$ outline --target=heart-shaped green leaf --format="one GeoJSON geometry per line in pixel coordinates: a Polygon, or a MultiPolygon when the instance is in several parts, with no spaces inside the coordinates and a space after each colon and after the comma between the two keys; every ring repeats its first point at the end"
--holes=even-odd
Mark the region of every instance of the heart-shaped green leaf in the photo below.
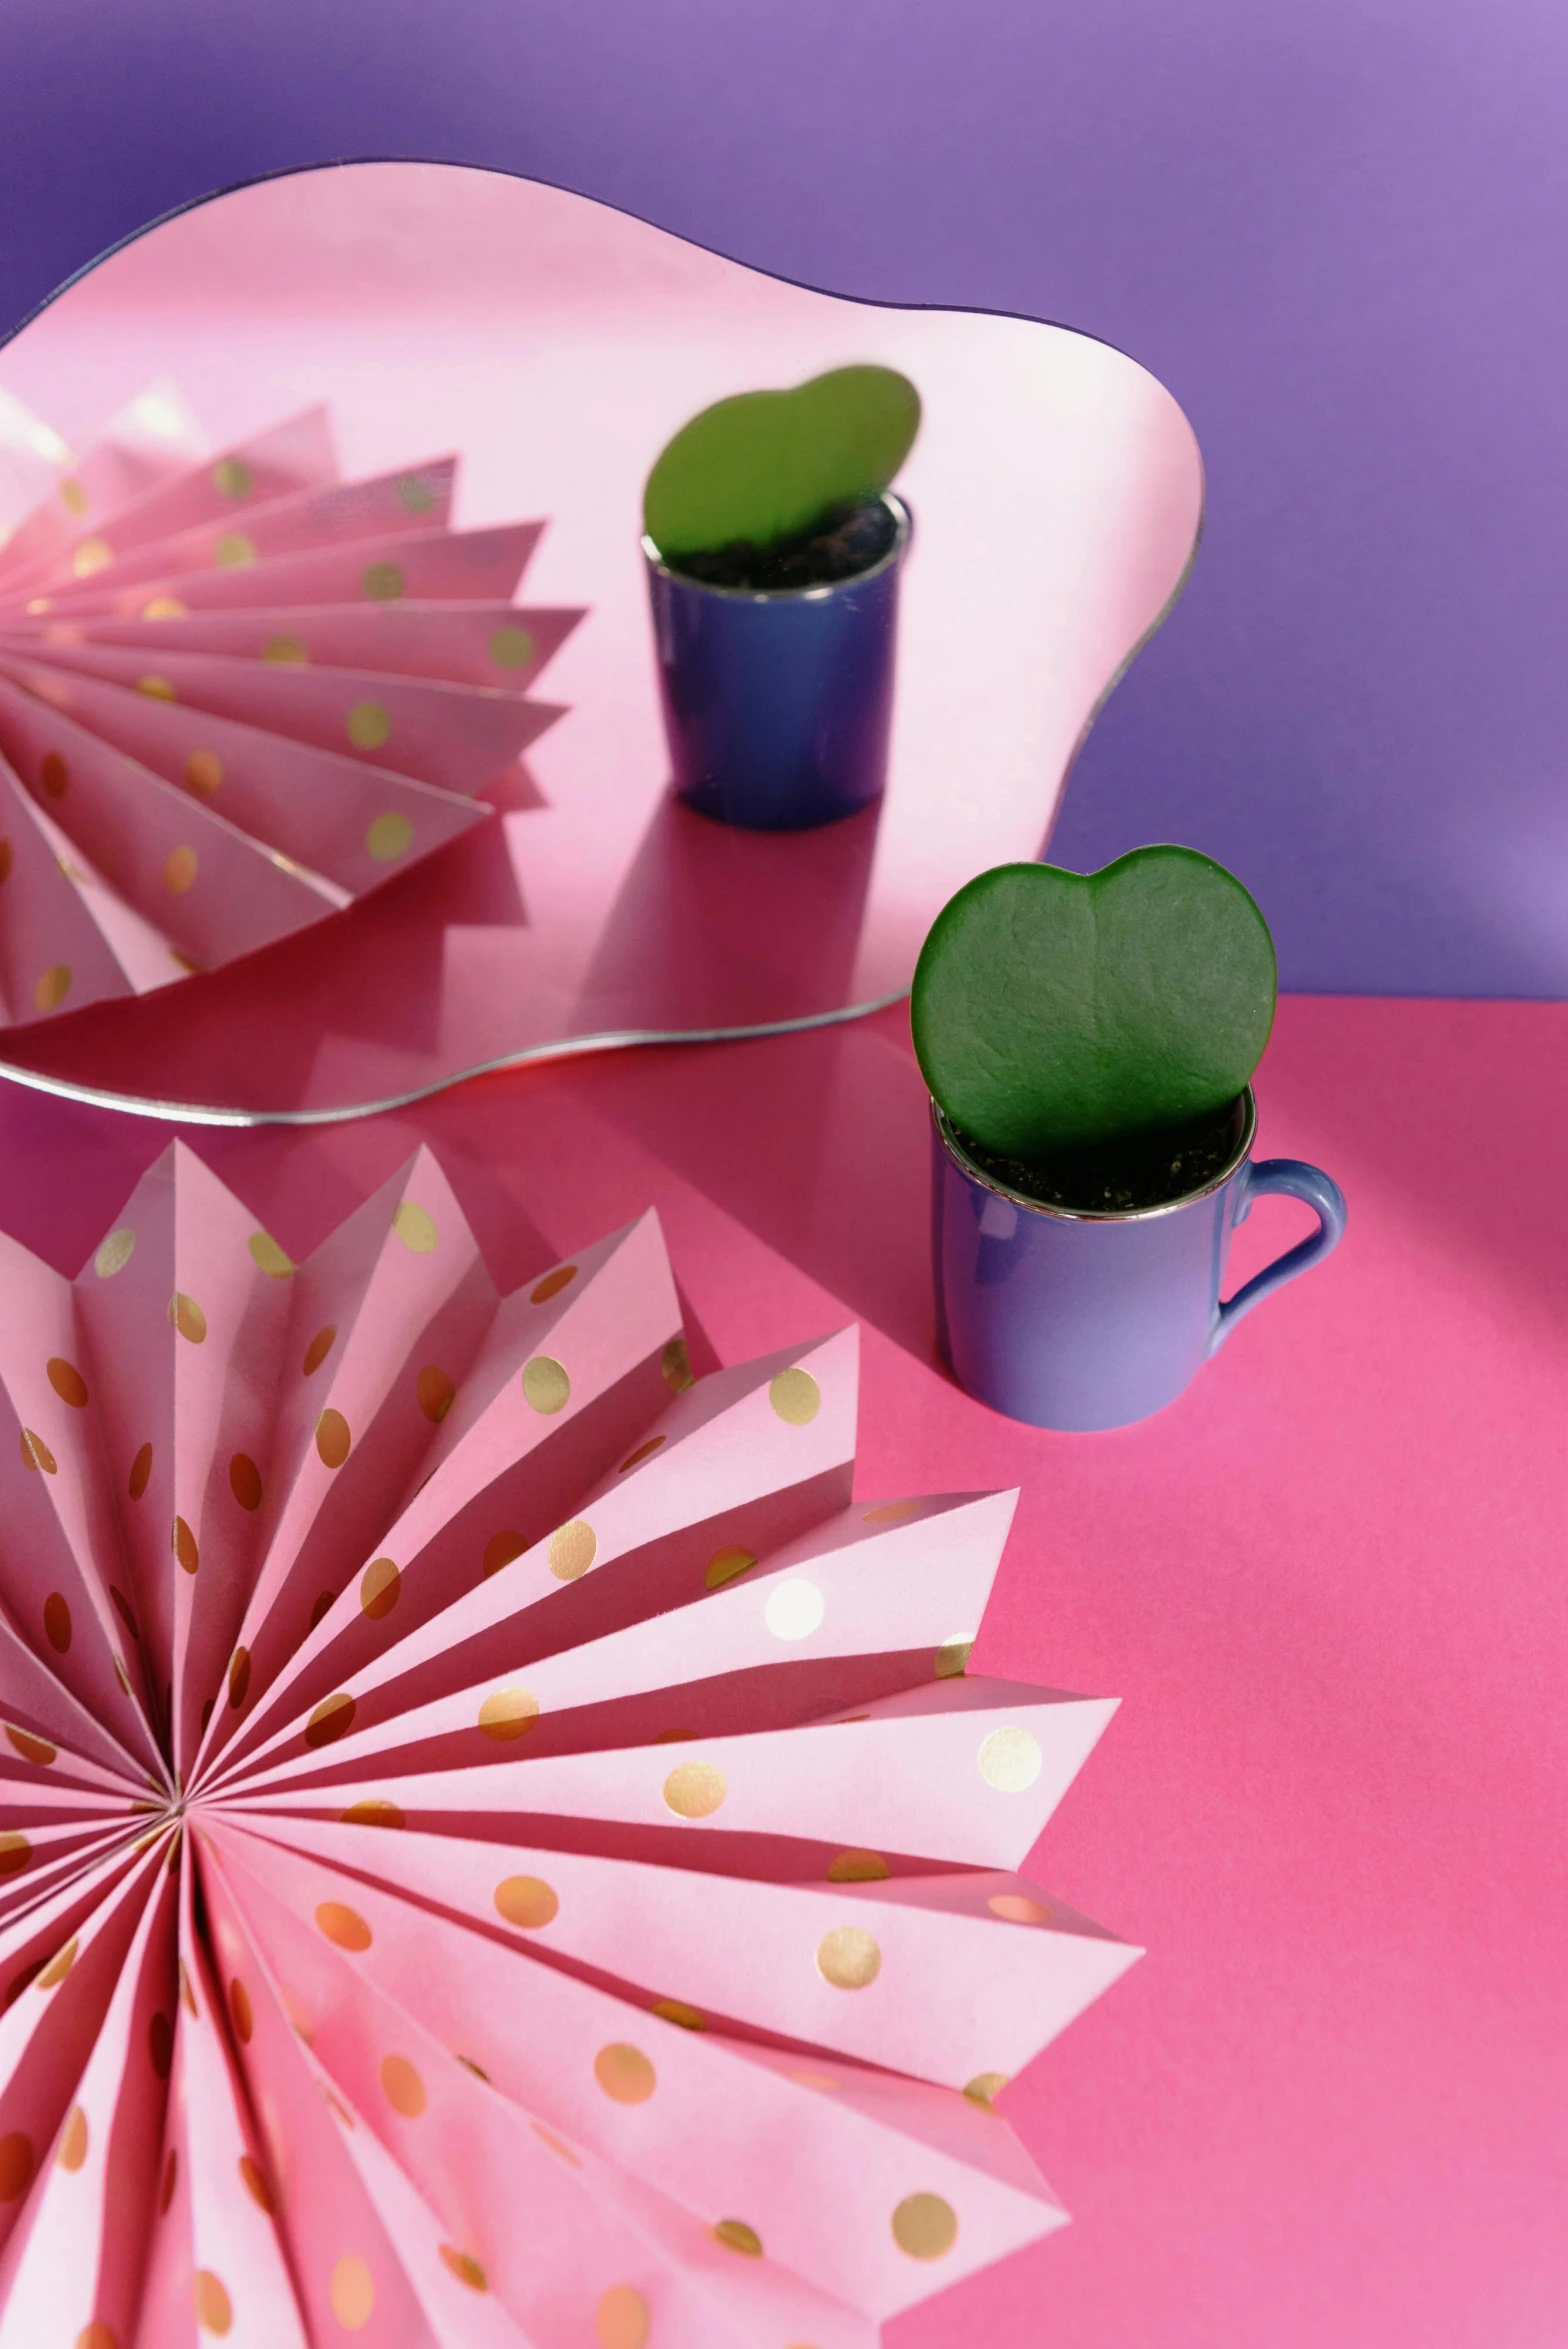
{"type": "Polygon", "coordinates": [[[1244,887],[1213,860],[1182,846],[1142,847],[1087,877],[1042,864],[1005,865],[975,877],[941,911],[922,948],[913,983],[912,1024],[916,1052],[930,1091],[958,1128],[991,1153],[1038,1163],[1051,1155],[1185,1123],[1223,1108],[1249,1083],[1270,1032],[1276,999],[1276,963],[1268,926],[1244,887]]]}
{"type": "Polygon", "coordinates": [[[757,391],[726,398],[699,413],[670,440],[649,476],[643,501],[646,533],[666,559],[724,547],[741,540],[763,548],[812,526],[831,509],[884,491],[909,452],[920,423],[920,399],[912,383],[894,369],[855,364],[819,376],[793,390],[757,391]]]}

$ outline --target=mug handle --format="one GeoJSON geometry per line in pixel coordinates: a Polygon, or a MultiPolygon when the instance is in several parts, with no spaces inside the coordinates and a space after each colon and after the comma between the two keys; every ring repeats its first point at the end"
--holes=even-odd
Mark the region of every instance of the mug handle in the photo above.
{"type": "Polygon", "coordinates": [[[1231,1299],[1219,1304],[1208,1350],[1210,1356],[1216,1353],[1237,1323],[1268,1295],[1321,1261],[1337,1246],[1346,1226],[1346,1201],[1337,1184],[1323,1171],[1307,1163],[1291,1159],[1272,1159],[1244,1168],[1245,1188],[1233,1218],[1233,1226],[1247,1220],[1254,1198],[1274,1193],[1300,1199],[1317,1213],[1319,1229],[1252,1277],[1231,1299]]]}

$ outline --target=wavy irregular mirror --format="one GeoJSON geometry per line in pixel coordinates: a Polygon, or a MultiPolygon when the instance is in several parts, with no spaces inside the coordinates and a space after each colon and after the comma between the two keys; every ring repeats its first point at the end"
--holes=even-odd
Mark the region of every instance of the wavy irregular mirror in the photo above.
{"type": "Polygon", "coordinates": [[[391,163],[321,169],[232,191],[160,224],[68,287],[0,352],[0,1062],[14,1078],[135,1107],[222,1120],[328,1118],[416,1097],[471,1071],[578,1047],[751,1032],[840,1018],[900,996],[936,910],[975,871],[1041,853],[1070,763],[1096,707],[1181,587],[1201,524],[1202,472],[1193,433],[1169,393],[1130,359],[1083,335],[1026,320],[862,305],[773,280],[578,196],[461,167],[391,163]],[[918,385],[923,421],[895,488],[914,519],[901,591],[886,793],[839,820],[796,831],[747,831],[673,798],[641,532],[643,484],[670,436],[711,402],[869,361],[918,385]]]}

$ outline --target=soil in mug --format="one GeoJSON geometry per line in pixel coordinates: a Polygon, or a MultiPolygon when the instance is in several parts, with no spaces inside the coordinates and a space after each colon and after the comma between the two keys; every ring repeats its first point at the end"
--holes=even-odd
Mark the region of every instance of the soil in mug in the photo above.
{"type": "Polygon", "coordinates": [[[1061,1154],[1043,1162],[1029,1163],[987,1152],[955,1126],[952,1131],[965,1153],[983,1173],[1004,1187],[1043,1204],[1080,1212],[1127,1212],[1166,1205],[1201,1190],[1221,1177],[1237,1152],[1245,1107],[1240,1099],[1203,1120],[1126,1139],[1114,1145],[1061,1154]]]}
{"type": "Polygon", "coordinates": [[[751,592],[794,590],[833,584],[873,568],[890,552],[897,534],[897,522],[889,506],[879,498],[833,508],[810,529],[763,548],[741,539],[718,549],[690,552],[668,562],[669,570],[709,585],[751,592]]]}

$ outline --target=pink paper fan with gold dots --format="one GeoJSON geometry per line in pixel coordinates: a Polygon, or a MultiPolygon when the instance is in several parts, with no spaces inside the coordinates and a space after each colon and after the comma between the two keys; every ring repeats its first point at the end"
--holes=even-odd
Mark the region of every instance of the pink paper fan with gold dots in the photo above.
{"type": "Polygon", "coordinates": [[[1108,1718],[1110,1703],[969,1675],[965,1665],[1011,1518],[1011,1495],[853,1499],[857,1356],[853,1329],[694,1380],[654,1215],[499,1297],[439,1166],[424,1152],[298,1266],[195,1156],[176,1146],[151,1171],[75,1282],[0,1239],[0,2250],[0,2349],[192,2349],[212,2335],[254,2349],[360,2341],[369,2349],[864,2349],[891,2314],[1053,2230],[1064,2215],[991,2099],[1136,1953],[1015,1872],[1108,1718]]]}
{"type": "Polygon", "coordinates": [[[232,961],[326,919],[479,824],[492,812],[480,799],[560,713],[528,696],[533,680],[580,614],[515,608],[511,598],[544,525],[536,521],[465,531],[450,527],[457,459],[448,457],[364,479],[339,480],[326,411],[318,406],[215,456],[195,456],[193,430],[172,394],[145,395],[61,476],[0,547],[0,1021],[13,1027],[156,989],[232,961]]]}

